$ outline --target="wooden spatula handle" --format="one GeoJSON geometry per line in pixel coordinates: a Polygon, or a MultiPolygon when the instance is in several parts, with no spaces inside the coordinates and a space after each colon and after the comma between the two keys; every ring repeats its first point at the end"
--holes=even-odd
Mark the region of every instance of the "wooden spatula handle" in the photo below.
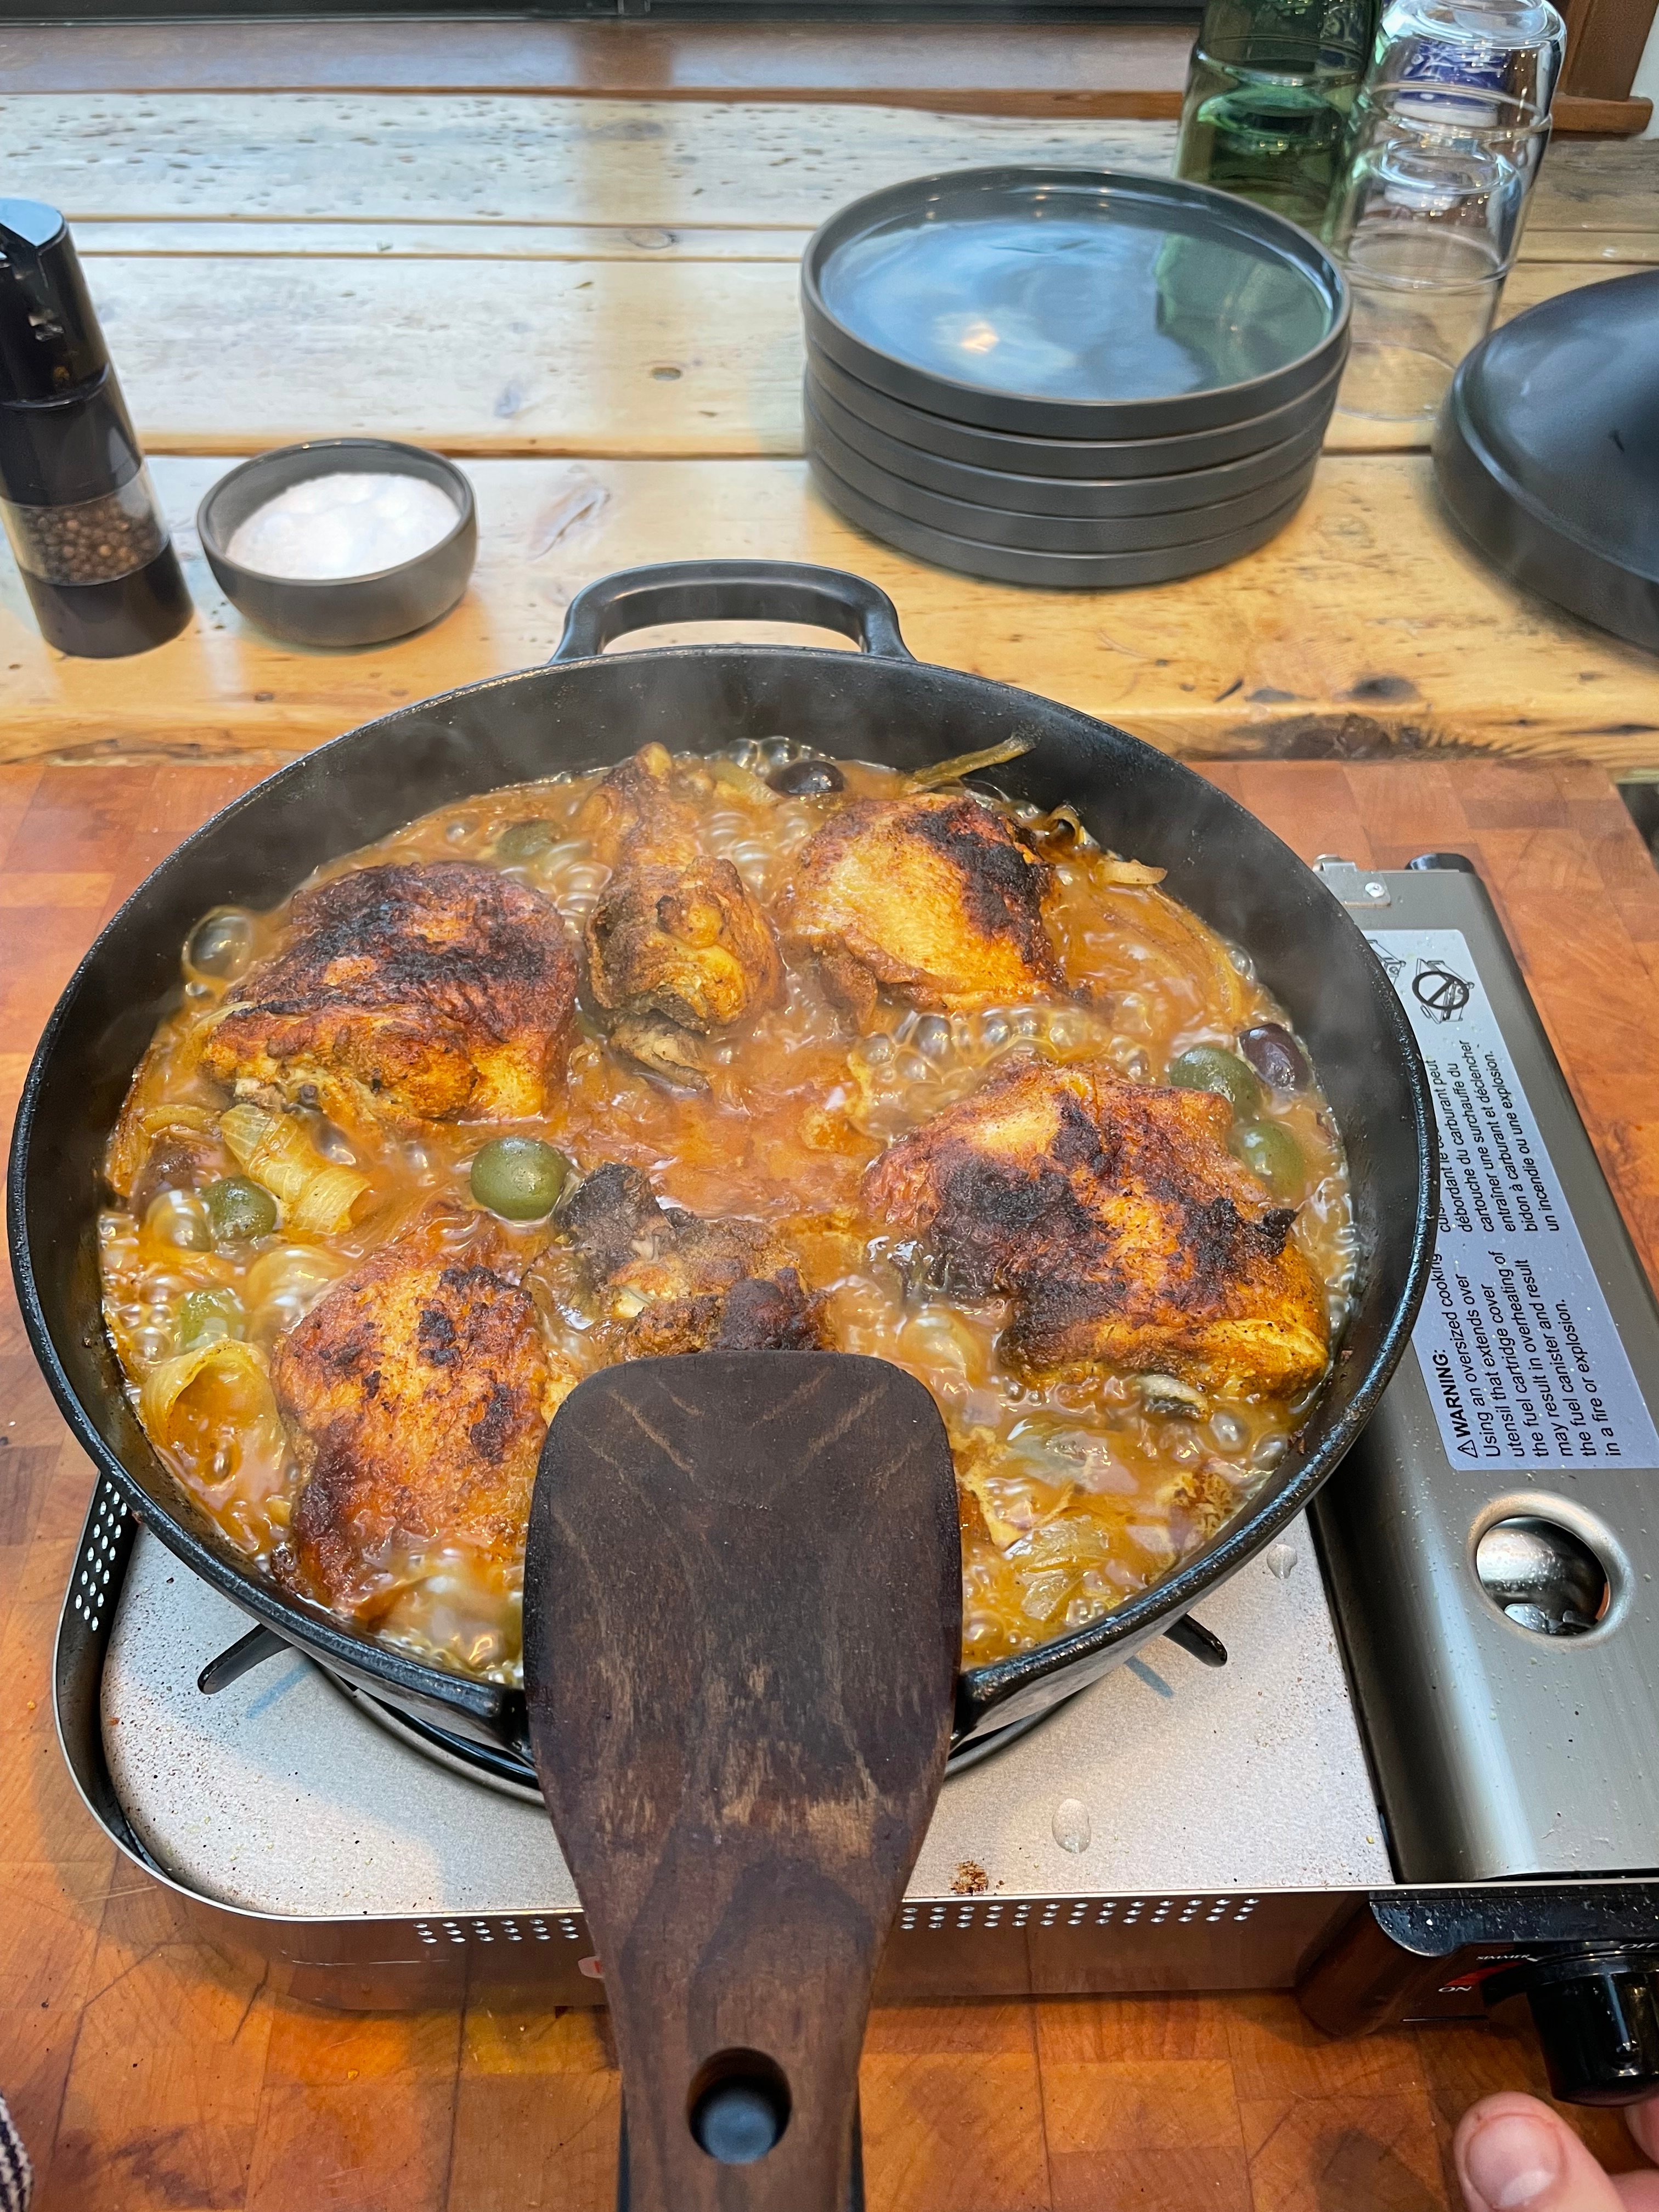
{"type": "Polygon", "coordinates": [[[960,1545],[951,1454],[937,1409],[921,1385],[884,1362],[830,1353],[729,1352],[628,1364],[589,1377],[559,1411],[543,1452],[526,1565],[526,1679],[538,1772],[598,1947],[622,2069],[628,2120],[623,2185],[630,2212],[846,2212],[854,2185],[858,2064],[873,1975],[944,1776],[960,1644],[960,1545]]]}
{"type": "MultiPolygon", "coordinates": [[[[858,2107],[855,2102],[844,2212],[867,2212],[864,2180],[861,2130],[858,2107]]],[[[627,2117],[625,2105],[621,2117],[616,2212],[635,2212],[629,2185],[627,2117]]]]}

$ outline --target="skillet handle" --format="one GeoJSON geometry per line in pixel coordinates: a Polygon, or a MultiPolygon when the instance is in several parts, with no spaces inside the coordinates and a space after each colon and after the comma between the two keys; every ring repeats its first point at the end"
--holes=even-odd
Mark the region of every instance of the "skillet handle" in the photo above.
{"type": "Polygon", "coordinates": [[[735,619],[796,623],[830,629],[856,641],[865,653],[909,662],[913,659],[902,640],[894,605],[876,586],[850,573],[801,563],[714,560],[655,564],[617,572],[585,586],[568,605],[563,634],[551,658],[553,663],[596,656],[613,640],[641,628],[696,620],[735,619]]]}

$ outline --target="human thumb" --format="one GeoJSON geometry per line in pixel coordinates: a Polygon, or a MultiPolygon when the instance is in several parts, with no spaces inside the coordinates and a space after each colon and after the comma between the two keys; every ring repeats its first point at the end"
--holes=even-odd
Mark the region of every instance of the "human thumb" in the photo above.
{"type": "Polygon", "coordinates": [[[1508,2092],[1480,2100],[1465,2114],[1455,2134],[1453,2150],[1459,2180],[1469,2212],[1627,2212],[1624,2197],[1572,2130],[1540,2101],[1508,2092]]]}

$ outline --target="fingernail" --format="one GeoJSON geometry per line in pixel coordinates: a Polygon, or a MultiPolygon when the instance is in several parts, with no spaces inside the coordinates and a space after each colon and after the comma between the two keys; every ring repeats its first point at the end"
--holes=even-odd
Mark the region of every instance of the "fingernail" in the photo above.
{"type": "Polygon", "coordinates": [[[1562,2164],[1557,2133],[1546,2124],[1522,2114],[1511,2113],[1496,2117],[1479,2127],[1466,2146],[1464,2156],[1468,2179],[1493,2212],[1514,2212],[1535,2202],[1560,2178],[1562,2164]]]}

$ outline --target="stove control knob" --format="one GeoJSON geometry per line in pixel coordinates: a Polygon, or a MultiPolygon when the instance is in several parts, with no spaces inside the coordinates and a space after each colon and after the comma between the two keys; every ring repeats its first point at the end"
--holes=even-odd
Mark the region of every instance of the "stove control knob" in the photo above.
{"type": "Polygon", "coordinates": [[[1650,1953],[1608,1953],[1536,1960],[1493,1977],[1483,1987],[1489,2009],[1507,2008],[1506,2001],[1524,1996],[1545,2057],[1552,2093],[1560,2101],[1591,2106],[1624,2106],[1659,2094],[1659,1958],[1650,1953]]]}

